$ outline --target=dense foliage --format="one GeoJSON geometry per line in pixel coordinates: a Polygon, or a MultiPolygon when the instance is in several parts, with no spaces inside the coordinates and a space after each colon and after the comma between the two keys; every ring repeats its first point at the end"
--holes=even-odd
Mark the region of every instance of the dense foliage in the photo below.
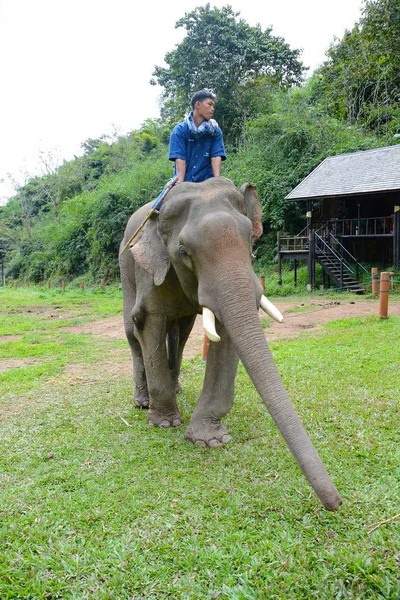
{"type": "Polygon", "coordinates": [[[400,123],[400,0],[367,0],[360,20],[351,31],[346,32],[342,40],[338,40],[331,45],[328,52],[328,60],[316,75],[316,93],[326,105],[331,115],[342,120],[346,120],[352,123],[362,123],[379,133],[399,133],[400,123]]]}
{"type": "Polygon", "coordinates": [[[321,107],[314,104],[310,85],[285,92],[277,92],[269,98],[269,110],[248,121],[244,129],[240,145],[237,150],[231,157],[225,173],[238,185],[247,178],[256,183],[263,204],[265,224],[270,228],[277,230],[287,229],[292,233],[297,233],[304,225],[305,206],[300,202],[291,203],[282,201],[286,195],[324,159],[330,155],[369,149],[386,143],[385,139],[381,140],[357,127],[330,117],[321,107]]]}
{"type": "Polygon", "coordinates": [[[124,228],[130,214],[137,208],[157,195],[172,173],[172,164],[166,159],[172,116],[182,116],[191,91],[206,84],[220,93],[218,103],[229,154],[222,173],[239,185],[246,181],[256,182],[264,209],[264,232],[257,255],[265,261],[273,261],[277,229],[297,234],[304,226],[304,205],[284,201],[286,194],[327,156],[400,142],[399,80],[400,0],[368,0],[358,24],[328,49],[326,62],[306,83],[300,86],[304,70],[298,50],[291,50],[284,40],[256,27],[251,27],[228,7],[210,9],[209,5],[187,14],[176,25],[186,29],[186,37],[167,57],[167,68],[156,67],[154,75],[165,91],[164,118],[146,121],[140,129],[125,136],[86,140],[82,145],[83,155],[57,167],[49,156],[42,157],[44,176],[28,178],[6,205],[0,208],[0,263],[4,250],[7,278],[39,282],[49,278],[72,279],[85,273],[97,278],[118,277],[117,255],[124,228]]]}
{"type": "Polygon", "coordinates": [[[117,252],[126,223],[132,212],[157,194],[171,174],[171,166],[166,157],[166,152],[169,133],[160,122],[146,122],[140,130],[110,143],[103,139],[86,141],[83,145],[84,155],[64,164],[49,176],[34,179],[18,190],[16,195],[0,211],[2,226],[0,236],[9,249],[7,269],[9,277],[27,279],[38,282],[51,277],[70,279],[88,272],[93,276],[109,277],[114,278],[118,276],[117,252]],[[55,205],[45,191],[51,177],[58,195],[58,201],[55,205]]]}

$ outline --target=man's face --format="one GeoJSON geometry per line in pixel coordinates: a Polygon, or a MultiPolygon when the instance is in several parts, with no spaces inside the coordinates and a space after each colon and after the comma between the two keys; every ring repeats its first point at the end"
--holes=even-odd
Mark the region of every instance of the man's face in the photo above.
{"type": "Polygon", "coordinates": [[[208,121],[212,118],[214,114],[215,106],[214,100],[210,98],[206,98],[203,102],[197,101],[195,107],[198,116],[208,121]]]}

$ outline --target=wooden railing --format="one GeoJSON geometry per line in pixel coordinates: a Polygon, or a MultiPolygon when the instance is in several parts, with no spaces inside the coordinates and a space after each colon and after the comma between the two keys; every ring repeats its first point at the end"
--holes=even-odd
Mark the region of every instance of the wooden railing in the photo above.
{"type": "Polygon", "coordinates": [[[279,246],[279,251],[288,252],[307,252],[309,248],[309,240],[308,236],[280,236],[278,244],[279,246]]]}
{"type": "Polygon", "coordinates": [[[327,222],[328,230],[332,232],[334,236],[370,236],[393,235],[393,215],[391,216],[383,217],[352,219],[334,219],[327,222]]]}

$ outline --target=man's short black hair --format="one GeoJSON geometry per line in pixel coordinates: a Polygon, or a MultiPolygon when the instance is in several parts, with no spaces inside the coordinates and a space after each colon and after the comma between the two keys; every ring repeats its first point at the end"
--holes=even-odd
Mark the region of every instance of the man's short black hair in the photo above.
{"type": "Polygon", "coordinates": [[[210,90],[204,89],[195,93],[191,99],[191,103],[192,109],[193,110],[197,101],[198,101],[202,102],[208,98],[210,98],[214,101],[216,97],[210,90]]]}

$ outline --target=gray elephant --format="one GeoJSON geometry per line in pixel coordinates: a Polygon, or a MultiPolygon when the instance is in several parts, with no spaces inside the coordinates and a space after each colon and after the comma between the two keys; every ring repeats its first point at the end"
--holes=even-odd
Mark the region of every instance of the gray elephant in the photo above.
{"type": "MultiPolygon", "coordinates": [[[[279,321],[280,313],[262,294],[262,288],[252,268],[252,243],[261,233],[261,206],[253,185],[245,184],[239,191],[227,178],[217,177],[201,183],[181,183],[172,189],[166,198],[158,216],[150,218],[128,250],[119,254],[124,303],[124,323],[133,358],[133,373],[135,386],[134,401],[137,407],[148,408],[148,424],[160,427],[178,427],[182,421],[176,401],[179,373],[183,350],[197,315],[203,313],[205,330],[211,341],[202,393],[191,417],[186,436],[189,441],[202,446],[219,446],[230,439],[221,420],[232,408],[234,397],[234,383],[239,357],[293,455],[324,506],[330,510],[338,510],[341,499],[294,409],[279,375],[261,327],[258,312],[260,305],[279,321]]],[[[149,213],[150,203],[133,214],[126,228],[122,249],[149,213]]]]}

